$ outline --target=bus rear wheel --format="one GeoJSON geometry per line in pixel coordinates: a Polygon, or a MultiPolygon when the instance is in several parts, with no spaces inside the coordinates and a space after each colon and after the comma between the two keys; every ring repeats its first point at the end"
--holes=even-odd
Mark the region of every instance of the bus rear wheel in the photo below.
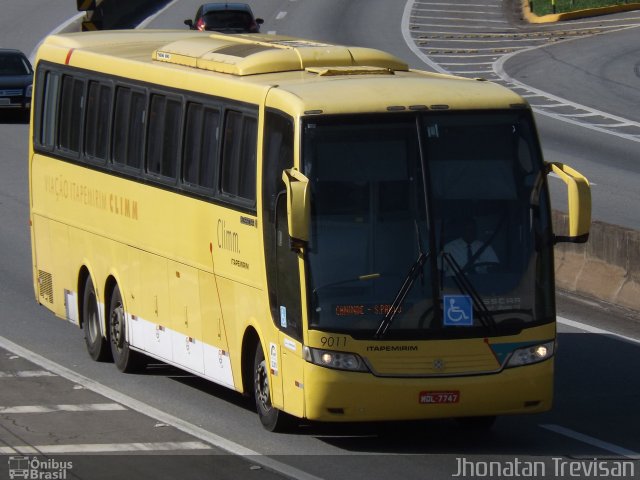
{"type": "Polygon", "coordinates": [[[281,432],[289,429],[292,425],[292,418],[284,412],[272,406],[271,399],[271,391],[269,381],[269,372],[267,364],[261,344],[258,343],[254,359],[254,396],[256,405],[256,409],[260,420],[265,429],[272,432],[281,432]]]}
{"type": "Polygon", "coordinates": [[[91,358],[96,361],[107,361],[111,359],[111,353],[107,339],[102,336],[102,332],[99,308],[96,293],[90,276],[86,277],[82,298],[82,325],[84,332],[84,337],[87,350],[91,358]]]}
{"type": "Polygon", "coordinates": [[[144,365],[143,356],[137,352],[131,350],[126,335],[126,315],[119,287],[116,285],[111,296],[108,325],[110,337],[111,350],[116,367],[121,371],[125,373],[131,373],[140,370],[144,365]]]}

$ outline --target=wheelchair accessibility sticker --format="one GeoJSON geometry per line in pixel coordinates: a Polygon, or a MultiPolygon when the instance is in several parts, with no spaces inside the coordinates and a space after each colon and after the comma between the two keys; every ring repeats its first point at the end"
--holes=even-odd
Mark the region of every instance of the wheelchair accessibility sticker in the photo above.
{"type": "Polygon", "coordinates": [[[471,297],[467,295],[444,295],[443,298],[444,322],[444,326],[473,326],[473,310],[471,297]]]}

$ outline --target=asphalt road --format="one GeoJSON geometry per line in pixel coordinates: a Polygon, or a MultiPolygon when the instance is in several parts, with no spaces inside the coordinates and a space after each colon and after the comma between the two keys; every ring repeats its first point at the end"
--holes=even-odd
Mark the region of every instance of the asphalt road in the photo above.
{"type": "Polygon", "coordinates": [[[624,15],[605,17],[608,22],[618,20],[621,30],[612,29],[596,35],[559,42],[520,53],[508,59],[502,66],[509,76],[527,85],[595,111],[613,115],[620,118],[608,121],[596,114],[592,123],[619,125],[604,131],[588,128],[589,134],[585,134],[585,127],[552,118],[558,110],[545,109],[538,117],[543,148],[547,159],[563,161],[577,168],[593,182],[594,219],[640,230],[640,162],[640,129],[632,124],[640,122],[640,111],[637,106],[640,95],[640,50],[638,42],[640,35],[640,12],[629,12],[624,15]],[[634,137],[624,137],[625,133],[632,131],[634,137]],[[628,28],[624,25],[636,25],[628,28]]]}
{"type": "MultiPolygon", "coordinates": [[[[491,433],[480,435],[465,431],[452,421],[330,426],[307,424],[291,433],[275,435],[262,430],[249,401],[235,393],[160,364],[139,375],[121,375],[111,364],[89,362],[80,331],[37,305],[33,299],[28,230],[27,146],[28,126],[8,117],[0,121],[0,256],[0,455],[17,445],[126,444],[133,450],[109,459],[47,454],[77,462],[71,472],[80,478],[187,478],[272,478],[280,476],[335,479],[367,478],[442,479],[455,475],[460,461],[545,462],[545,478],[559,478],[562,469],[576,468],[597,458],[610,463],[640,459],[640,421],[636,411],[640,394],[637,360],[640,353],[639,315],[610,306],[558,296],[560,324],[555,410],[535,417],[501,417],[491,433]],[[24,406],[57,407],[40,413],[15,410],[24,406]],[[64,405],[83,405],[84,411],[72,411],[64,405]],[[225,451],[236,455],[215,455],[225,451]]],[[[391,0],[296,0],[254,0],[254,12],[266,20],[262,30],[352,44],[385,48],[419,66],[422,60],[406,42],[400,27],[405,17],[404,5],[391,0]]],[[[540,114],[538,121],[545,153],[594,173],[594,198],[604,197],[627,207],[601,211],[604,218],[613,218],[625,210],[622,220],[632,222],[640,215],[632,210],[638,143],[540,114]],[[606,194],[598,193],[602,184],[610,191],[606,194]]],[[[0,21],[0,46],[17,46],[28,53],[42,37],[75,12],[67,0],[31,2],[10,1],[0,21]],[[15,25],[28,16],[32,21],[28,30],[15,25]],[[42,8],[34,14],[33,3],[42,8]]],[[[194,14],[198,1],[173,2],[148,27],[182,27],[182,21],[194,14]]],[[[618,32],[600,37],[610,51],[616,49],[618,32]]],[[[558,95],[572,92],[552,91],[553,78],[534,86],[558,95]]],[[[549,55],[541,68],[554,72],[553,59],[549,55]]],[[[0,457],[0,479],[9,474],[0,457]]],[[[517,54],[504,65],[511,76],[510,63],[518,58],[517,54]]],[[[635,461],[635,474],[640,476],[640,465],[635,461]]]]}

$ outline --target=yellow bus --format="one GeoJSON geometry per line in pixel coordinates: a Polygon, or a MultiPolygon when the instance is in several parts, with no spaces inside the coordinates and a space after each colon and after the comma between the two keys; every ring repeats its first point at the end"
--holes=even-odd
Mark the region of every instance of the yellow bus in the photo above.
{"type": "Polygon", "coordinates": [[[121,371],[134,371],[152,357],[253,397],[261,423],[269,430],[286,429],[296,418],[332,422],[444,418],[461,418],[476,426],[489,425],[497,415],[541,412],[551,408],[556,334],[553,249],[555,241],[586,241],[590,222],[590,197],[588,180],[567,166],[543,162],[530,107],[519,95],[490,82],[411,70],[404,61],[381,51],[271,35],[227,35],[188,31],[152,30],[50,35],[38,50],[29,153],[30,217],[35,297],[40,304],[82,328],[89,355],[96,360],[112,359],[121,371]],[[546,176],[553,170],[568,186],[570,226],[564,237],[553,234],[546,176]]]}

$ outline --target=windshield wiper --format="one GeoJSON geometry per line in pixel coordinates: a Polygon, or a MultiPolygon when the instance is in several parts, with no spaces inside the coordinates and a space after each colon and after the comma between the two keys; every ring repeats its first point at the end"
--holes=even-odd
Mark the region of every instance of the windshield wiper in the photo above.
{"type": "Polygon", "coordinates": [[[410,290],[418,276],[423,275],[423,267],[431,252],[425,254],[422,248],[422,242],[417,221],[414,220],[414,223],[418,248],[418,257],[411,267],[405,279],[389,309],[380,324],[373,338],[381,338],[386,332],[397,314],[400,310],[406,296],[410,290]]]}
{"type": "Polygon", "coordinates": [[[426,254],[421,251],[418,256],[418,257],[412,266],[396,296],[385,316],[381,322],[373,338],[381,338],[386,332],[402,305],[406,296],[410,290],[418,276],[422,274],[424,264],[430,255],[430,252],[426,254]]]}
{"type": "Polygon", "coordinates": [[[454,280],[460,291],[468,295],[472,300],[475,307],[479,314],[479,319],[484,326],[491,330],[496,330],[496,325],[495,318],[482,299],[472,284],[464,274],[463,270],[452,255],[446,252],[442,252],[442,257],[449,265],[450,270],[454,273],[454,280]]]}

